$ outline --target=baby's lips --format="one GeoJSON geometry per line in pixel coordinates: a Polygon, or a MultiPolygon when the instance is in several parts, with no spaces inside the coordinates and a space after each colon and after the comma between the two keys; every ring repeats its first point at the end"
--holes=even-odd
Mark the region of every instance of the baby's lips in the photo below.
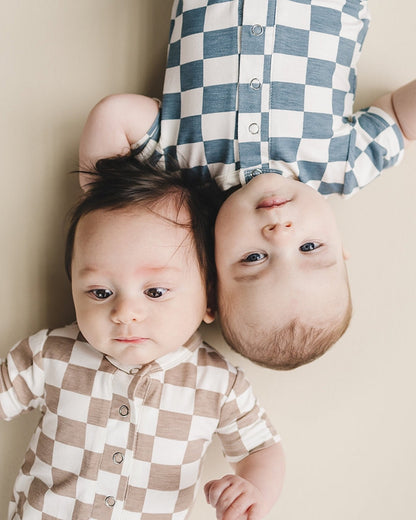
{"type": "Polygon", "coordinates": [[[256,208],[257,209],[271,209],[273,208],[282,206],[291,200],[284,197],[279,197],[275,196],[277,197],[271,197],[264,199],[260,202],[256,208]]]}

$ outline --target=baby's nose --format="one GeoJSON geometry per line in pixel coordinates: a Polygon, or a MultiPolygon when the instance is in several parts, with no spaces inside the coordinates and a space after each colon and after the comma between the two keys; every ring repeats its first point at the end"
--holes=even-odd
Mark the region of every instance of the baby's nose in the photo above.
{"type": "Polygon", "coordinates": [[[268,224],[263,227],[262,232],[265,239],[274,242],[284,240],[290,236],[292,236],[291,230],[293,230],[293,222],[289,220],[287,220],[280,222],[273,222],[268,224]]]}
{"type": "Polygon", "coordinates": [[[270,223],[264,226],[263,231],[266,233],[273,233],[286,230],[293,227],[293,222],[289,220],[285,220],[287,221],[270,223]]]}
{"type": "Polygon", "coordinates": [[[115,323],[126,324],[137,321],[142,321],[145,316],[145,308],[136,301],[132,302],[127,298],[118,298],[116,302],[112,311],[112,318],[115,323]]]}

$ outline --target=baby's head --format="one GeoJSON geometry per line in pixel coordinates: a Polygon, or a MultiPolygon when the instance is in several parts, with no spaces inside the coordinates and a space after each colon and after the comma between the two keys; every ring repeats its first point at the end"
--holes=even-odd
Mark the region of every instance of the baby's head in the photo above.
{"type": "Polygon", "coordinates": [[[351,301],[343,247],[332,210],[325,199],[313,189],[303,183],[272,173],[258,175],[246,185],[230,195],[219,211],[215,226],[215,256],[218,280],[218,309],[224,337],[235,350],[253,361],[270,368],[291,369],[316,359],[338,340],[348,326],[351,315],[351,301]]]}
{"type": "Polygon", "coordinates": [[[200,214],[196,219],[195,201],[179,173],[161,171],[140,163],[134,158],[125,158],[99,161],[94,180],[73,212],[67,239],[66,268],[71,280],[74,303],[79,327],[84,337],[93,347],[124,365],[143,365],[179,348],[187,342],[203,320],[212,321],[211,313],[208,308],[206,288],[210,275],[209,243],[209,225],[200,214]]]}

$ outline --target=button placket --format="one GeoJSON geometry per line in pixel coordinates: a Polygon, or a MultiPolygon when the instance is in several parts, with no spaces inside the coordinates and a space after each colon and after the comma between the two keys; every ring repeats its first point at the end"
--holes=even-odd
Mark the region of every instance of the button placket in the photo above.
{"type": "Polygon", "coordinates": [[[240,85],[238,103],[238,131],[240,167],[246,172],[246,168],[254,164],[261,164],[263,127],[264,122],[262,118],[263,97],[264,85],[266,85],[265,72],[264,51],[265,39],[267,35],[270,7],[268,2],[259,2],[255,0],[244,0],[241,22],[240,66],[238,72],[238,81],[240,85]]]}

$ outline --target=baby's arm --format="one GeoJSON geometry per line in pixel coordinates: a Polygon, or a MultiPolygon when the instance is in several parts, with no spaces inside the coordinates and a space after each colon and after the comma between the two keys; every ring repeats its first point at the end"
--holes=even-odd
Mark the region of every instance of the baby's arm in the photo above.
{"type": "MultiPolygon", "coordinates": [[[[142,95],[128,94],[110,95],[100,101],[91,111],[88,117],[82,133],[79,149],[79,164],[80,170],[91,170],[98,159],[117,155],[126,154],[130,151],[131,146],[141,139],[149,129],[155,118],[159,109],[157,101],[142,95]]],[[[80,181],[81,186],[85,185],[88,180],[86,174],[80,174],[80,181]]]]}
{"type": "Polygon", "coordinates": [[[270,447],[254,452],[235,465],[235,475],[227,475],[218,480],[214,480],[207,483],[204,488],[207,502],[216,508],[216,515],[218,520],[260,520],[264,518],[278,498],[282,488],[284,473],[284,455],[280,442],[270,447]]]}
{"type": "Polygon", "coordinates": [[[28,338],[15,344],[8,354],[6,360],[0,360],[0,419],[10,420],[22,413],[45,404],[45,377],[43,351],[48,335],[48,330],[42,330],[28,338]]]}
{"type": "Polygon", "coordinates": [[[382,109],[394,118],[401,130],[405,139],[405,142],[411,140],[416,140],[416,79],[391,93],[385,95],[376,100],[373,106],[376,106],[382,109]]]}

